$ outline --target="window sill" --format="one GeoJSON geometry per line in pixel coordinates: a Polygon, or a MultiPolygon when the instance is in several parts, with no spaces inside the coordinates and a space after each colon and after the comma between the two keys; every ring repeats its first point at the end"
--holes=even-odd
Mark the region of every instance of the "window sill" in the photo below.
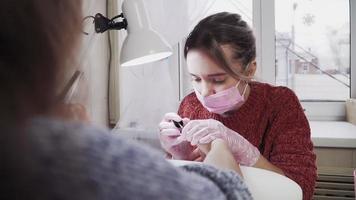
{"type": "Polygon", "coordinates": [[[311,137],[315,147],[322,147],[343,148],[356,148],[356,126],[352,124],[347,122],[337,121],[310,121],[311,133],[311,137]]]}

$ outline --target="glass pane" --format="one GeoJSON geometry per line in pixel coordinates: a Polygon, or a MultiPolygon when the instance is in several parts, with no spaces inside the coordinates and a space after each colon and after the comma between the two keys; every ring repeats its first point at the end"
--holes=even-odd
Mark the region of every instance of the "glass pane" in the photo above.
{"type": "Polygon", "coordinates": [[[275,0],[276,41],[276,84],[286,86],[294,90],[301,100],[310,101],[342,101],[350,98],[350,25],[349,0],[275,0]]]}
{"type": "Polygon", "coordinates": [[[227,12],[238,13],[242,18],[244,20],[251,26],[252,26],[252,0],[196,0],[190,1],[192,0],[186,2],[188,2],[188,10],[191,21],[195,24],[191,24],[194,26],[203,18],[209,15],[220,12],[227,12]]]}

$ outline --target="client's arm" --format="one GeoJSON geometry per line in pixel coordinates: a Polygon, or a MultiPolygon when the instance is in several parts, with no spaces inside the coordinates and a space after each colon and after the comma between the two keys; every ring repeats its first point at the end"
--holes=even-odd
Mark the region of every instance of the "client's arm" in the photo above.
{"type": "Polygon", "coordinates": [[[203,162],[203,163],[212,165],[213,166],[219,169],[228,170],[232,170],[242,175],[239,165],[236,162],[234,158],[225,141],[221,139],[217,139],[213,141],[212,140],[211,144],[205,145],[198,145],[199,149],[205,153],[206,153],[206,156],[203,162]]]}

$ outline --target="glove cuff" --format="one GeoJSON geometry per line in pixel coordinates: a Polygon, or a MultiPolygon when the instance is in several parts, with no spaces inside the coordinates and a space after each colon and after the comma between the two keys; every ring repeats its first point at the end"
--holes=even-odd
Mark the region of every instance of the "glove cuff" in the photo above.
{"type": "Polygon", "coordinates": [[[254,147],[250,149],[249,150],[249,151],[242,155],[236,155],[235,158],[241,165],[247,166],[251,166],[255,165],[258,160],[260,156],[260,154],[259,150],[255,147],[254,147]]]}

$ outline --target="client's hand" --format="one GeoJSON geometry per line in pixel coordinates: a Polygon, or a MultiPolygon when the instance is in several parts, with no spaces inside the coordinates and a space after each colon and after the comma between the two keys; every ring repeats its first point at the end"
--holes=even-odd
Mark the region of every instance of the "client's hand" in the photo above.
{"type": "Polygon", "coordinates": [[[239,165],[237,164],[233,155],[228,146],[227,142],[222,139],[218,138],[209,143],[210,144],[204,144],[198,145],[199,149],[203,152],[206,153],[206,157],[203,162],[214,166],[217,168],[224,169],[233,170],[241,175],[242,175],[239,165]]]}
{"type": "Polygon", "coordinates": [[[218,138],[225,140],[227,144],[234,156],[237,162],[244,165],[248,166],[252,166],[256,163],[260,156],[259,150],[252,144],[242,136],[238,133],[228,128],[223,124],[219,121],[212,119],[207,119],[205,120],[191,120],[183,127],[181,135],[179,139],[189,141],[191,145],[204,144],[208,144],[218,138]]]}

